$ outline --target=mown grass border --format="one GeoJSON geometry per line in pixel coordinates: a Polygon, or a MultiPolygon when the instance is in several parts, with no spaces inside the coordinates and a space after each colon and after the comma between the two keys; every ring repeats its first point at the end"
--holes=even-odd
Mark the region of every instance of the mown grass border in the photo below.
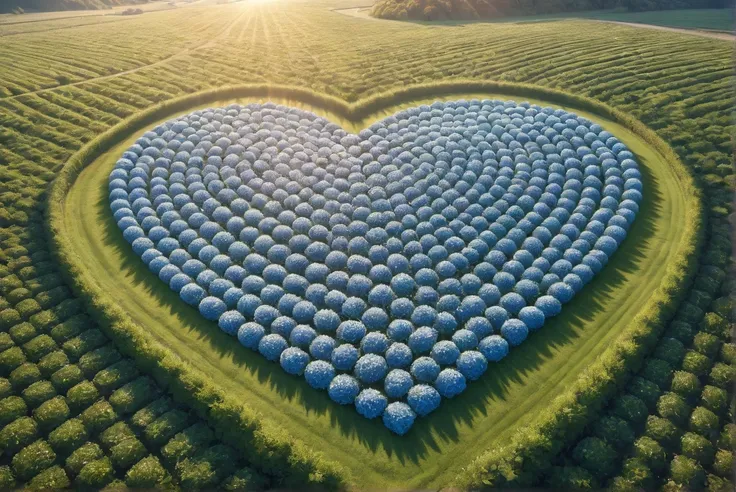
{"type": "Polygon", "coordinates": [[[291,98],[320,107],[352,120],[360,120],[382,109],[410,100],[456,93],[499,93],[514,97],[541,98],[550,102],[599,114],[619,123],[642,138],[669,161],[687,196],[686,226],[676,261],[668,265],[665,280],[649,301],[648,308],[638,314],[629,326],[601,356],[580,375],[576,383],[550,403],[546,414],[539,417],[532,426],[518,430],[507,446],[485,451],[457,476],[454,484],[462,489],[508,484],[531,485],[537,471],[546,467],[554,456],[576,437],[640,366],[686,293],[697,268],[698,251],[704,237],[705,216],[701,191],[674,151],[653,131],[631,116],[592,99],[538,86],[487,81],[456,80],[417,85],[380,93],[352,103],[327,95],[292,86],[262,84],[237,86],[199,92],[161,103],[135,115],[113,127],[88,143],[68,160],[49,190],[46,226],[53,251],[63,274],[77,295],[84,300],[91,315],[122,351],[136,360],[142,370],[148,372],[176,398],[187,403],[216,429],[220,438],[240,450],[251,463],[279,479],[282,486],[302,486],[310,484],[320,487],[343,488],[351,484],[349,473],[337,463],[328,461],[305,444],[287,435],[276,424],[222,391],[216,384],[181,361],[177,355],[150,337],[142,327],[132,322],[107,294],[83,282],[78,274],[83,268],[65,235],[63,216],[66,195],[81,171],[107,150],[129,137],[131,131],[197,105],[239,97],[262,97],[291,98]]]}

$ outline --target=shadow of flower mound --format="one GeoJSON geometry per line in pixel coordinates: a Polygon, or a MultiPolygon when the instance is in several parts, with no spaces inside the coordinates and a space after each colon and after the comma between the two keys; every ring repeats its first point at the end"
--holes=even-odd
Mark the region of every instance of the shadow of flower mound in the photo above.
{"type": "MultiPolygon", "coordinates": [[[[568,343],[575,330],[545,330],[567,303],[587,302],[591,314],[605,301],[606,288],[588,288],[619,248],[632,248],[627,261],[636,261],[635,247],[625,241],[643,202],[643,177],[631,151],[595,123],[562,110],[509,101],[461,100],[403,110],[353,135],[313,113],[268,103],[197,111],[161,125],[143,135],[119,159],[109,177],[109,208],[122,235],[152,274],[169,285],[172,309],[182,309],[178,296],[221,330],[202,330],[202,338],[216,337],[224,352],[237,342],[260,354],[242,365],[277,387],[286,398],[301,397],[306,407],[322,413],[329,402],[318,391],[324,390],[338,405],[353,405],[366,418],[380,418],[391,431],[402,435],[441,405],[451,406],[453,418],[469,419],[473,412],[484,411],[479,394],[502,394],[506,380],[480,376],[491,366],[502,365],[510,349],[533,367],[552,345],[568,343]],[[279,379],[303,375],[311,388],[279,383],[279,379]],[[284,372],[272,371],[273,362],[280,364],[284,372]],[[396,371],[403,371],[397,390],[396,371]]],[[[393,442],[396,452],[413,460],[422,453],[393,442]]],[[[439,437],[453,439],[452,426],[445,426],[439,437]]],[[[107,242],[121,242],[119,232],[111,231],[107,242]]],[[[365,435],[372,447],[383,439],[365,435]]],[[[607,282],[615,281],[615,272],[606,272],[607,282]]]]}

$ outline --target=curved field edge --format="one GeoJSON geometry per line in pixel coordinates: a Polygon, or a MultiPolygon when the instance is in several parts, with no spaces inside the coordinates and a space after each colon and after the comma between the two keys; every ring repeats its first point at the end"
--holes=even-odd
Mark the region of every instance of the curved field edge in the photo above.
{"type": "MultiPolygon", "coordinates": [[[[640,312],[602,352],[553,402],[544,402],[544,412],[538,415],[528,415],[523,427],[517,425],[514,433],[504,433],[505,447],[488,449],[457,477],[457,485],[480,486],[491,481],[495,483],[523,474],[529,465],[546,461],[575,436],[630,375],[656,340],[664,324],[674,311],[692,274],[698,245],[702,237],[700,196],[685,168],[669,147],[641,123],[611,108],[594,101],[538,87],[485,82],[463,81],[450,83],[424,85],[378,95],[352,104],[324,95],[284,86],[244,86],[196,94],[168,102],[139,114],[98,137],[69,161],[51,190],[48,222],[50,234],[63,269],[96,318],[123,350],[136,358],[143,369],[150,372],[175,395],[188,401],[229,441],[255,463],[296,485],[301,480],[323,485],[339,486],[350,482],[349,472],[312,451],[298,439],[293,439],[272,419],[265,417],[239,398],[181,359],[163,344],[156,340],[117,306],[113,298],[84,276],[84,264],[67,236],[64,207],[66,196],[78,174],[98,157],[130,136],[131,131],[194,106],[236,97],[269,97],[294,98],[331,111],[351,120],[359,120],[388,107],[423,97],[464,92],[502,93],[511,97],[542,98],[547,102],[590,111],[620,123],[640,137],[667,159],[685,203],[684,216],[674,219],[683,222],[675,259],[670,262],[659,286],[640,312]]],[[[445,485],[462,465],[446,454],[441,465],[449,470],[442,476],[443,482],[428,474],[433,470],[418,470],[413,485],[445,485]]],[[[394,450],[394,456],[402,462],[412,460],[394,450]]],[[[388,471],[378,468],[371,480],[388,471]]],[[[327,456],[336,454],[325,450],[327,456]]]]}

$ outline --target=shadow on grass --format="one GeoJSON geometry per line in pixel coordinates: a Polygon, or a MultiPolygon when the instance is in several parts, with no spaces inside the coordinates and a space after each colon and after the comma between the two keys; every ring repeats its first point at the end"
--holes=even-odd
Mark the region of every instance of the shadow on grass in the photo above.
{"type": "Polygon", "coordinates": [[[662,214],[660,185],[650,172],[648,160],[643,156],[638,156],[645,190],[639,213],[626,241],[601,273],[565,307],[561,315],[548,321],[540,331],[532,334],[521,346],[514,348],[504,360],[491,366],[479,381],[471,382],[463,393],[451,400],[443,399],[440,408],[429,416],[418,418],[409,434],[398,440],[379,420],[370,421],[358,415],[353,406],[341,406],[331,401],[326,392],[312,389],[302,377],[287,375],[277,363],[268,362],[259,354],[241,346],[236,339],[223,333],[214,322],[205,321],[197,310],[187,305],[152,273],[133,252],[112,218],[107,199],[107,173],[99,184],[102,191],[93,206],[104,231],[103,243],[114,249],[123,260],[119,271],[138,285],[143,286],[150,297],[180,323],[182,330],[197,334],[198,343],[208,344],[221,358],[230,360],[240,368],[254,375],[262,384],[266,384],[287,400],[295,401],[310,413],[329,414],[331,424],[345,436],[356,439],[372,451],[383,448],[389,456],[397,458],[402,464],[406,462],[419,463],[429,450],[439,451],[441,442],[459,440],[458,425],[472,425],[475,417],[488,416],[487,407],[495,401],[504,401],[509,385],[521,383],[545,361],[553,357],[557,349],[572,343],[580,336],[583,326],[593,320],[611,298],[610,294],[624,283],[627,275],[636,272],[643,256],[641,252],[655,232],[654,225],[662,214]]]}

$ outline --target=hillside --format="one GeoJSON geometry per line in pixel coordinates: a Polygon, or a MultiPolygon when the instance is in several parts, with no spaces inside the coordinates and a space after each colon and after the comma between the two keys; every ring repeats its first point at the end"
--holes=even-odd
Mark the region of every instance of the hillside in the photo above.
{"type": "Polygon", "coordinates": [[[433,21],[440,20],[456,20],[487,19],[512,16],[546,14],[620,8],[637,11],[693,8],[723,8],[729,5],[729,0],[554,0],[543,2],[536,0],[378,0],[370,13],[376,17],[389,19],[433,21]]]}
{"type": "Polygon", "coordinates": [[[21,12],[45,12],[71,10],[87,10],[108,9],[115,6],[124,5],[148,3],[148,0],[0,0],[0,13],[19,12],[19,8],[21,12]]]}

